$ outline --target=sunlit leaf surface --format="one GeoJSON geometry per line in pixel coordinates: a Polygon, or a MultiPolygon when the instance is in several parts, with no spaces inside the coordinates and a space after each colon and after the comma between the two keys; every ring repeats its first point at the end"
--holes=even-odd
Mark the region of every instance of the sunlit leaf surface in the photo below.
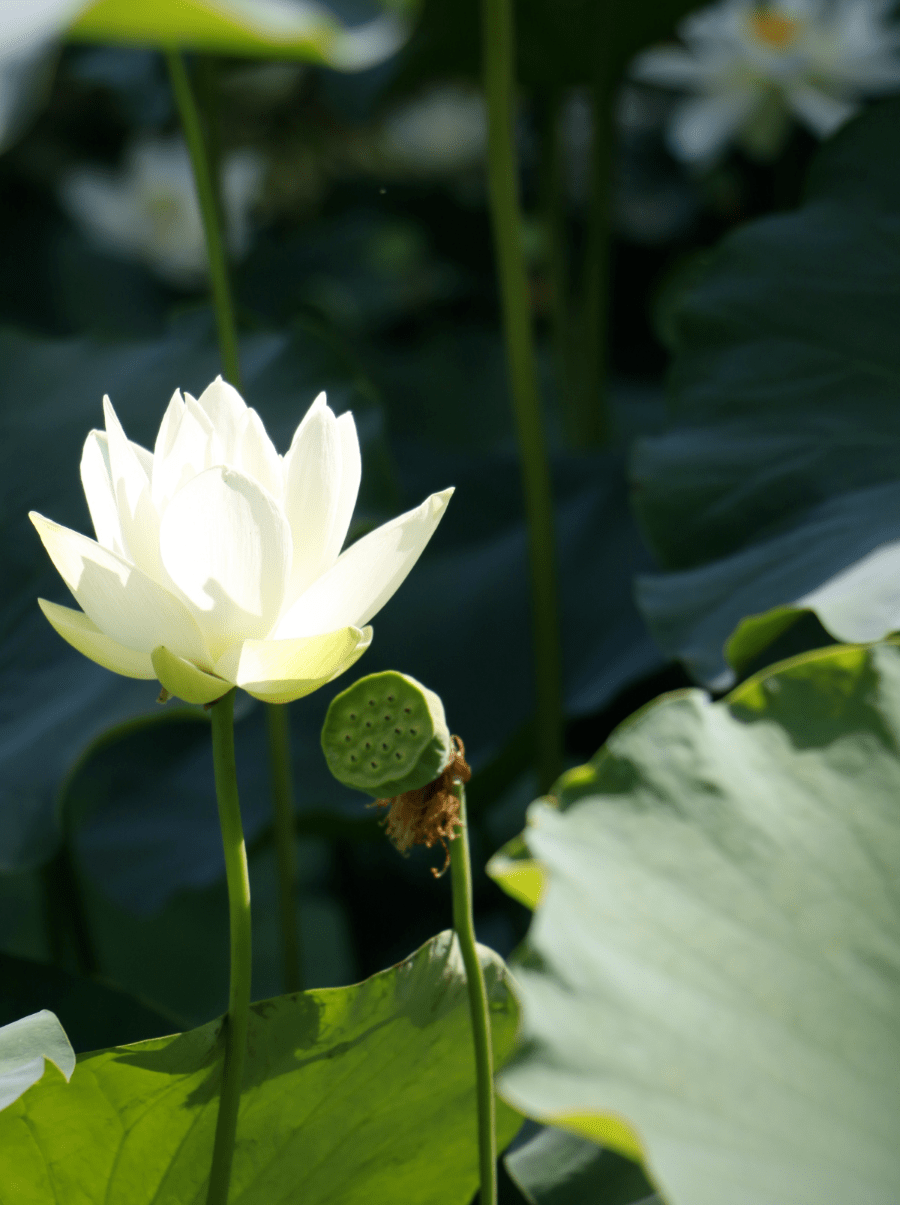
{"type": "MultiPolygon", "coordinates": [[[[464,969],[452,935],[445,932],[398,965],[354,987],[320,990],[254,1004],[230,1199],[233,1205],[306,1203],[403,1202],[468,1205],[477,1185],[474,1067],[464,969]]],[[[70,1085],[51,1077],[0,1115],[0,1202],[21,1205],[56,1200],[88,1205],[147,1205],[172,1201],[187,1205],[204,1200],[216,1114],[222,1049],[220,1020],[188,1033],[102,1052],[80,1059],[70,1085]]],[[[518,1016],[498,956],[481,949],[490,998],[495,1055],[501,1062],[511,1048],[518,1016]]],[[[501,1103],[497,1122],[501,1148],[521,1124],[518,1114],[501,1103]]]]}
{"type": "Polygon", "coordinates": [[[806,655],[752,679],[717,704],[699,691],[684,691],[651,704],[619,728],[575,784],[559,788],[560,811],[540,801],[531,808],[524,841],[546,877],[528,939],[529,956],[516,971],[523,1000],[524,1045],[500,1081],[504,1097],[530,1115],[596,1137],[602,1125],[626,1123],[640,1143],[651,1175],[671,1205],[759,1205],[763,1200],[808,1205],[837,1200],[892,1205],[900,1198],[900,1148],[895,1138],[900,1102],[900,808],[900,650],[892,644],[867,649],[844,647],[806,655]]]}

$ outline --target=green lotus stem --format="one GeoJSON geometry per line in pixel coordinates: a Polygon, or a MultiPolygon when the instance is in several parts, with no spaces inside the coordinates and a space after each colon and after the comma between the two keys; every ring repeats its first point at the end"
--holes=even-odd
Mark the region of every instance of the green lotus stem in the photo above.
{"type": "Polygon", "coordinates": [[[237,789],[233,723],[234,696],[237,692],[233,689],[210,707],[215,782],[225,861],[229,903],[231,956],[228,1012],[224,1022],[225,1054],[212,1163],[206,1205],[227,1205],[246,1051],[251,993],[252,961],[250,893],[248,866],[237,789]]]}
{"type": "Polygon", "coordinates": [[[535,364],[528,283],[522,246],[516,149],[514,135],[514,37],[511,0],[482,0],[482,53],[488,116],[488,180],[492,225],[500,287],[507,358],[516,422],[529,536],[536,699],[535,751],[540,791],[547,791],[561,769],[563,716],[554,523],[550,478],[535,364]]]}
{"type": "Polygon", "coordinates": [[[613,141],[613,84],[610,59],[611,44],[612,0],[596,0],[592,39],[594,68],[591,89],[591,136],[589,188],[583,284],[583,321],[584,373],[580,391],[581,441],[584,446],[603,444],[609,440],[611,423],[608,398],[608,370],[610,259],[610,208],[613,141]]]}
{"type": "Polygon", "coordinates": [[[457,782],[454,789],[460,801],[459,833],[450,843],[453,924],[459,942],[466,974],[475,1059],[480,1178],[480,1205],[497,1205],[497,1182],[496,1169],[497,1153],[493,1064],[490,1030],[490,1014],[483,971],[477,951],[474,929],[471,867],[469,849],[464,784],[457,782]]]}
{"type": "Polygon", "coordinates": [[[281,927],[283,988],[286,993],[298,992],[302,987],[302,954],[296,914],[297,884],[297,866],[292,774],[290,757],[288,713],[286,705],[267,704],[266,710],[274,816],[274,829],[281,927]]]}
{"type": "Polygon", "coordinates": [[[214,178],[206,145],[200,114],[182,56],[177,49],[171,48],[166,54],[174,94],[192,166],[204,230],[213,303],[225,376],[239,390],[241,383],[236,322],[228,271],[224,234],[219,218],[218,183],[214,178]]]}
{"type": "MultiPolygon", "coordinates": [[[[215,137],[214,99],[216,80],[215,63],[210,65],[205,77],[208,117],[206,134],[188,74],[181,54],[175,49],[169,49],[167,59],[174,93],[191,161],[205,236],[213,305],[225,378],[239,390],[242,384],[237,331],[223,227],[223,213],[217,172],[214,168],[213,152],[219,146],[215,137]]],[[[300,944],[296,911],[296,858],[293,825],[293,800],[287,720],[282,705],[266,704],[269,734],[270,766],[273,793],[274,827],[282,931],[283,971],[286,991],[298,990],[300,985],[300,944]]]]}
{"type": "Polygon", "coordinates": [[[569,442],[577,446],[582,442],[579,397],[572,361],[574,349],[578,342],[573,338],[570,298],[570,273],[567,250],[565,167],[560,126],[562,118],[562,88],[554,87],[545,93],[541,107],[540,206],[546,243],[544,256],[550,290],[550,317],[559,410],[569,442]]]}

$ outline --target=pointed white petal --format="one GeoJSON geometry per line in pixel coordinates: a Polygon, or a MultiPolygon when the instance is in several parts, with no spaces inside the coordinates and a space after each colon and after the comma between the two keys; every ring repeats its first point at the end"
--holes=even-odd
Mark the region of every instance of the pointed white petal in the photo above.
{"type": "Polygon", "coordinates": [[[198,704],[208,704],[220,698],[232,688],[232,684],[217,676],[204,672],[191,662],[172,653],[162,645],[151,653],[152,666],[154,674],[168,693],[189,703],[198,704]]]}
{"type": "Polygon", "coordinates": [[[649,49],[636,57],[629,70],[630,77],[637,81],[668,87],[695,90],[704,87],[710,73],[709,64],[691,54],[685,49],[673,46],[649,49]]]}
{"type": "Polygon", "coordinates": [[[381,526],[358,541],[343,553],[333,567],[314,583],[282,617],[272,635],[278,640],[334,630],[336,624],[361,627],[381,609],[403,582],[429,541],[445,511],[453,492],[452,488],[431,496],[418,507],[381,526]]]}
{"type": "Polygon", "coordinates": [[[210,654],[195,620],[181,601],[128,562],[84,536],[31,511],[30,516],[53,563],[87,616],[101,632],[129,649],[148,653],[161,643],[194,661],[211,665],[210,654]]]}
{"type": "Polygon", "coordinates": [[[215,657],[241,639],[268,635],[281,607],[291,562],[290,529],[276,501],[256,483],[236,469],[216,465],[190,480],[170,501],[160,527],[160,549],[163,565],[180,592],[195,611],[215,657]]]}
{"type": "Polygon", "coordinates": [[[721,155],[749,117],[758,99],[756,90],[748,89],[687,99],[678,105],[669,128],[668,142],[675,156],[688,162],[709,162],[721,155]]]}
{"type": "Polygon", "coordinates": [[[860,109],[858,104],[831,95],[811,84],[799,83],[786,90],[787,101],[790,108],[819,138],[828,137],[848,121],[860,109]]]}
{"type": "Polygon", "coordinates": [[[124,542],[112,480],[107,437],[105,433],[94,430],[89,433],[84,446],[80,469],[82,483],[98,543],[119,555],[124,555],[124,542]]]}
{"type": "Polygon", "coordinates": [[[341,473],[339,494],[335,502],[334,519],[323,559],[325,569],[329,569],[339,556],[348,532],[359,491],[362,468],[359,441],[352,413],[348,412],[338,417],[337,426],[340,442],[341,473]]]}
{"type": "Polygon", "coordinates": [[[248,640],[228,650],[216,665],[217,672],[235,683],[253,696],[268,702],[285,703],[310,693],[329,682],[352,665],[370,645],[372,636],[371,626],[363,630],[349,626],[323,635],[284,640],[248,640]]]}
{"type": "MultiPolygon", "coordinates": [[[[195,400],[188,395],[179,415],[173,415],[172,426],[166,433],[166,442],[170,445],[168,452],[154,458],[153,471],[153,500],[160,517],[172,498],[186,483],[209,467],[210,444],[213,433],[208,417],[195,400]]],[[[169,418],[168,410],[163,423],[169,418]]]]}
{"type": "Polygon", "coordinates": [[[293,568],[286,594],[288,601],[296,600],[328,567],[325,558],[334,524],[336,505],[340,496],[341,466],[341,441],[337,420],[325,401],[325,394],[320,394],[298,428],[284,462],[285,489],[284,510],[291,527],[293,546],[293,568]]]}
{"type": "Polygon", "coordinates": [[[164,460],[171,453],[185,409],[185,403],[180,390],[176,389],[171,398],[160,426],[155,443],[153,464],[155,477],[157,465],[164,460]]]}
{"type": "Polygon", "coordinates": [[[234,464],[234,456],[236,448],[238,431],[247,407],[237,390],[218,376],[203,392],[197,401],[208,417],[220,440],[226,463],[234,464]]]}
{"type": "Polygon", "coordinates": [[[38,603],[46,618],[59,635],[82,654],[109,670],[124,676],[141,679],[154,679],[156,675],[148,652],[138,652],[119,643],[100,631],[84,613],[39,598],[38,603]]]}
{"type": "Polygon", "coordinates": [[[159,578],[158,535],[158,516],[151,496],[150,481],[153,461],[151,454],[131,443],[127,438],[108,397],[104,397],[104,404],[110,468],[124,543],[125,556],[151,577],[159,578]]]}
{"type": "Polygon", "coordinates": [[[257,412],[248,407],[238,429],[235,466],[260,484],[279,501],[283,494],[283,481],[281,460],[257,412]]]}

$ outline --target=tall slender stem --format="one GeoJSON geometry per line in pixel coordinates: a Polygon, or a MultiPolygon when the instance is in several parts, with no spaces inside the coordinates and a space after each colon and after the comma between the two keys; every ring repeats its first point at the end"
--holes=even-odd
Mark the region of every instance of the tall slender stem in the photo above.
{"type": "MultiPolygon", "coordinates": [[[[204,89],[207,109],[206,134],[185,64],[179,52],[172,48],[167,54],[170,76],[191,161],[205,235],[213,304],[225,378],[237,388],[242,388],[237,331],[223,227],[223,216],[218,177],[219,146],[215,103],[216,65],[212,62],[204,73],[204,89]]],[[[281,913],[285,984],[287,992],[299,988],[299,937],[296,912],[296,879],[290,758],[284,705],[266,705],[273,789],[274,822],[281,913]],[[284,904],[289,897],[292,903],[289,909],[284,904]]]]}
{"type": "Polygon", "coordinates": [[[231,956],[228,1012],[225,1021],[225,1056],[211,1170],[206,1205],[227,1205],[246,1050],[251,992],[252,957],[249,873],[237,790],[233,727],[234,689],[210,707],[215,782],[225,862],[229,902],[231,956]]]}
{"type": "Polygon", "coordinates": [[[528,283],[522,247],[517,164],[514,134],[514,39],[511,0],[482,0],[482,52],[488,115],[488,172],[491,215],[500,286],[508,366],[517,427],[529,535],[536,698],[536,757],[540,790],[547,790],[561,769],[562,733],[562,701],[554,523],[549,469],[534,355],[528,283]]]}
{"type": "Polygon", "coordinates": [[[241,381],[236,324],[223,231],[219,218],[218,183],[213,174],[205,142],[200,114],[182,56],[175,48],[166,52],[173,90],[192,166],[204,230],[213,303],[225,376],[235,387],[240,388],[241,381]]]}
{"type": "Polygon", "coordinates": [[[279,907],[281,923],[283,991],[290,993],[302,990],[302,963],[301,946],[296,915],[297,867],[292,775],[290,758],[288,714],[286,705],[266,705],[274,817],[275,848],[278,873],[279,907]]]}
{"type": "Polygon", "coordinates": [[[471,865],[469,851],[464,784],[457,782],[454,788],[460,801],[460,826],[457,836],[450,844],[453,923],[461,951],[466,974],[475,1059],[480,1178],[480,1205],[497,1205],[497,1183],[496,1168],[497,1154],[494,1089],[493,1084],[493,1056],[490,1032],[490,1015],[484,976],[477,950],[474,930],[471,865]]]}
{"type": "Polygon", "coordinates": [[[613,87],[611,53],[613,0],[595,0],[592,40],[594,69],[591,84],[591,144],[583,292],[583,328],[581,341],[584,349],[584,372],[581,384],[581,441],[588,446],[606,443],[610,436],[611,418],[608,397],[609,295],[610,289],[610,221],[611,179],[613,163],[613,87]]]}

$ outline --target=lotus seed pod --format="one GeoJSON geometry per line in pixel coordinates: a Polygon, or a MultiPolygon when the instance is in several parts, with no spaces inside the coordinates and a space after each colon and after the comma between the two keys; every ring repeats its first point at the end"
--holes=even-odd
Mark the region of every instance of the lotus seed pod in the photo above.
{"type": "Polygon", "coordinates": [[[448,764],[452,754],[452,743],[440,698],[409,676],[393,671],[366,676],[335,697],[329,707],[322,730],[321,744],[331,772],[342,784],[378,797],[392,797],[423,787],[437,778],[448,764]]]}

